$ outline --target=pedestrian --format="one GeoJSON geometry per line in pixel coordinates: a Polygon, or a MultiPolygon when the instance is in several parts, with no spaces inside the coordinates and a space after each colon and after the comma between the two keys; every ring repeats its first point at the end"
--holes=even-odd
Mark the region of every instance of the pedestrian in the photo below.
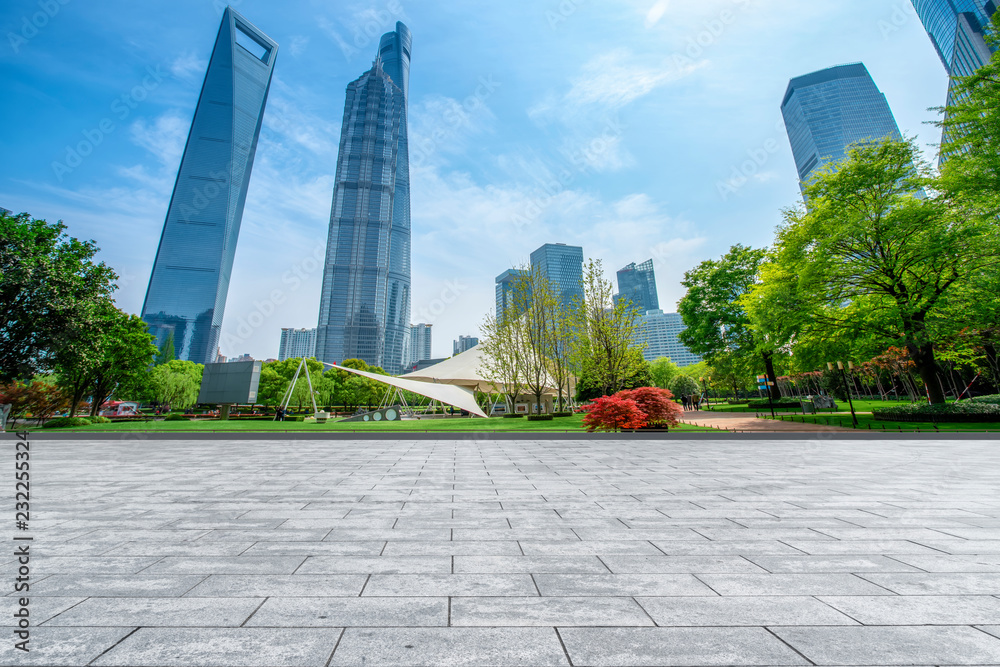
{"type": "Polygon", "coordinates": [[[700,411],[701,395],[692,395],[693,406],[695,411],[700,411]]]}

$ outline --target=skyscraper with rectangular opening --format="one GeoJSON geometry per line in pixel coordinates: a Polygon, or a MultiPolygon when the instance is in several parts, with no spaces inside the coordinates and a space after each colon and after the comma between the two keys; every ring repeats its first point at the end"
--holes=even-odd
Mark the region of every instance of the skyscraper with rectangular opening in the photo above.
{"type": "Polygon", "coordinates": [[[393,373],[404,370],[410,331],[410,207],[407,126],[407,105],[411,34],[405,25],[397,22],[396,31],[383,35],[372,68],[348,85],[337,165],[317,332],[317,359],[334,364],[355,357],[393,373]]]}
{"type": "Polygon", "coordinates": [[[227,8],[213,49],[172,194],[141,315],[161,345],[172,334],[177,358],[202,363],[215,362],[242,215],[278,45],[233,9],[227,8]]]}
{"type": "Polygon", "coordinates": [[[843,160],[851,144],[867,141],[876,141],[889,137],[900,140],[901,134],[884,95],[877,87],[865,66],[859,62],[826,69],[791,79],[781,105],[781,109],[801,184],[807,182],[815,171],[828,163],[843,160]]]}

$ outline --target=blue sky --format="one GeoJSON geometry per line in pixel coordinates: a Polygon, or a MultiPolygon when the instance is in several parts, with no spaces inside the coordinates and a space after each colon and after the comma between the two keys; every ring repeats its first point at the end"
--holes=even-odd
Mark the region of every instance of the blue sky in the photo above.
{"type": "MultiPolygon", "coordinates": [[[[582,245],[586,256],[603,260],[609,275],[629,262],[654,258],[661,308],[673,311],[684,271],[738,243],[760,246],[770,243],[782,208],[795,204],[800,193],[778,106],[790,77],[838,64],[863,60],[887,98],[902,131],[929,146],[938,139],[930,107],[942,104],[948,87],[944,70],[908,0],[562,0],[426,3],[404,0],[345,2],[241,0],[232,5],[280,45],[241,231],[223,329],[222,353],[276,357],[281,327],[316,326],[321,275],[346,84],[370,67],[380,35],[402,19],[414,33],[410,99],[413,254],[413,321],[434,323],[434,354],[447,357],[458,334],[475,334],[494,301],[494,277],[547,241],[582,245]]],[[[0,206],[67,223],[72,235],[97,241],[100,256],[121,274],[118,304],[132,313],[140,310],[179,161],[224,4],[214,0],[149,1],[6,0],[0,13],[0,67],[8,101],[0,110],[0,206]],[[84,157],[67,154],[81,142],[94,147],[84,157]]]]}

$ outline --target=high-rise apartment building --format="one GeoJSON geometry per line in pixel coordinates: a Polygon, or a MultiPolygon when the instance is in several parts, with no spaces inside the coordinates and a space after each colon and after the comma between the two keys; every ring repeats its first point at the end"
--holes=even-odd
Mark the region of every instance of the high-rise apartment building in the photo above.
{"type": "Polygon", "coordinates": [[[212,52],[169,205],[142,312],[159,346],[172,334],[177,359],[209,364],[215,360],[244,206],[278,45],[233,9],[227,8],[212,52]]]}
{"type": "Polygon", "coordinates": [[[496,277],[495,282],[496,316],[498,320],[502,319],[505,313],[510,313],[512,308],[516,308],[514,291],[519,282],[528,275],[528,271],[516,269],[509,269],[496,277]]]}
{"type": "Polygon", "coordinates": [[[412,35],[405,25],[397,22],[395,31],[383,35],[372,67],[347,87],[323,279],[317,338],[317,359],[326,362],[337,362],[356,357],[393,373],[403,369],[410,330],[410,209],[407,122],[407,98],[412,35]]]}
{"type": "Polygon", "coordinates": [[[465,352],[479,344],[479,340],[477,337],[467,336],[460,336],[458,340],[453,341],[453,356],[461,354],[465,352]]]}
{"type": "Polygon", "coordinates": [[[282,328],[279,349],[278,361],[283,361],[287,359],[302,358],[311,358],[315,356],[317,328],[282,328]]]}
{"type": "Polygon", "coordinates": [[[617,272],[617,278],[619,290],[618,299],[626,299],[641,313],[652,310],[659,310],[659,305],[654,272],[653,260],[651,259],[639,264],[631,263],[617,272]]]}
{"type": "Polygon", "coordinates": [[[421,361],[430,360],[432,357],[432,324],[421,323],[411,325],[410,329],[409,352],[409,360],[407,366],[411,368],[421,361]]]}
{"type": "Polygon", "coordinates": [[[787,132],[801,183],[806,183],[817,169],[829,163],[842,160],[851,144],[867,141],[876,141],[889,137],[900,140],[901,135],[885,97],[878,88],[863,63],[856,63],[829,68],[791,79],[781,106],[787,132]]]}
{"type": "Polygon", "coordinates": [[[582,247],[558,244],[545,244],[530,254],[531,269],[539,271],[543,277],[552,283],[555,294],[563,307],[571,307],[575,304],[583,302],[583,251],[582,247]]]}
{"type": "Polygon", "coordinates": [[[680,333],[686,328],[680,315],[676,313],[665,313],[660,310],[650,310],[641,318],[636,337],[637,344],[646,344],[643,354],[645,359],[650,362],[663,357],[667,357],[681,368],[701,362],[702,358],[689,350],[679,340],[680,333]]]}

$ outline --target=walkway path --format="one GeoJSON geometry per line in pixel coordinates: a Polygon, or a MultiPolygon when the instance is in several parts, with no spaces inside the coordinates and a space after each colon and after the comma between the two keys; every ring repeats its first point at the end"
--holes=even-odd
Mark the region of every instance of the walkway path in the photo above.
{"type": "Polygon", "coordinates": [[[732,431],[743,432],[799,432],[804,433],[827,432],[843,432],[853,430],[840,427],[806,423],[757,419],[753,413],[741,412],[731,412],[704,410],[698,411],[686,410],[683,422],[693,425],[717,428],[732,431]]]}
{"type": "MultiPolygon", "coordinates": [[[[17,575],[13,544],[30,546],[30,653],[13,648],[18,595],[0,596],[0,620],[9,637],[0,644],[0,665],[172,667],[632,666],[693,665],[1000,665],[1000,450],[994,441],[845,441],[804,436],[801,440],[493,441],[467,440],[411,441],[146,441],[125,437],[104,441],[31,443],[31,483],[30,542],[10,542],[2,565],[9,585],[17,575]]],[[[14,443],[6,443],[7,465],[14,463],[14,443]]]]}

